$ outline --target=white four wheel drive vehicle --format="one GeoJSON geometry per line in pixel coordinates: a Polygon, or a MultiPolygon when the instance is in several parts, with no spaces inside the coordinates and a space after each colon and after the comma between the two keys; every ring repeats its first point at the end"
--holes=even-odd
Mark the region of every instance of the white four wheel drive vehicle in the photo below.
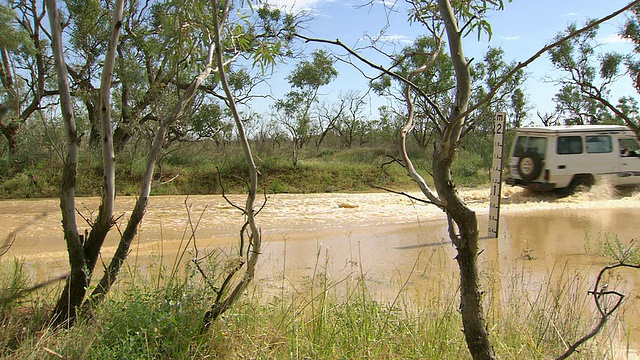
{"type": "Polygon", "coordinates": [[[614,185],[623,185],[640,184],[640,147],[633,131],[624,126],[612,125],[578,125],[572,126],[530,127],[517,129],[514,144],[508,160],[506,184],[516,185],[539,191],[558,190],[566,194],[572,193],[580,186],[591,187],[598,179],[605,178],[614,185]]]}

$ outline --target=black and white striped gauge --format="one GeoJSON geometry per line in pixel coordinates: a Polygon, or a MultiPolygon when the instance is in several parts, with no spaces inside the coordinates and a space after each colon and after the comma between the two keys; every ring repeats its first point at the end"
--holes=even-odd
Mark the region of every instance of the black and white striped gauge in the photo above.
{"type": "Polygon", "coordinates": [[[494,128],[494,135],[493,158],[491,172],[490,205],[488,227],[488,236],[491,238],[497,238],[498,234],[501,196],[502,174],[502,162],[504,151],[504,134],[506,119],[506,112],[497,112],[495,117],[494,128]]]}

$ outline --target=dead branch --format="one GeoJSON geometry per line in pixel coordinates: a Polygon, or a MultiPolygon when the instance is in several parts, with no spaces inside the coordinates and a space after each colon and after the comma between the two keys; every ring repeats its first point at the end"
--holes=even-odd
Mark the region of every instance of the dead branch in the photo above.
{"type": "Polygon", "coordinates": [[[610,265],[605,267],[600,270],[593,288],[593,290],[588,291],[588,294],[592,296],[595,304],[600,314],[600,318],[597,323],[591,331],[579,339],[574,343],[560,356],[555,359],[558,360],[562,360],[567,358],[577,351],[577,348],[600,332],[608,320],[620,307],[625,297],[625,295],[619,292],[611,290],[607,290],[608,284],[601,285],[604,274],[617,268],[625,268],[640,269],[640,264],[636,265],[628,264],[623,262],[614,265],[610,265]],[[613,306],[608,307],[603,304],[602,300],[609,296],[615,296],[615,301],[613,306]]]}
{"type": "Polygon", "coordinates": [[[160,186],[165,185],[174,181],[179,177],[181,170],[175,175],[175,176],[168,180],[164,181],[159,181],[152,187],[155,188],[156,188],[160,186]]]}
{"type": "Polygon", "coordinates": [[[401,160],[396,157],[391,155],[388,155],[386,156],[390,158],[390,160],[381,164],[381,168],[383,168],[394,163],[396,163],[405,168],[406,168],[406,166],[401,160]]]}
{"type": "Polygon", "coordinates": [[[59,275],[55,277],[40,283],[31,286],[27,288],[21,290],[11,295],[4,298],[0,298],[0,304],[6,304],[24,296],[32,292],[41,288],[57,282],[65,280],[69,277],[70,273],[64,273],[66,274],[59,275]]]}

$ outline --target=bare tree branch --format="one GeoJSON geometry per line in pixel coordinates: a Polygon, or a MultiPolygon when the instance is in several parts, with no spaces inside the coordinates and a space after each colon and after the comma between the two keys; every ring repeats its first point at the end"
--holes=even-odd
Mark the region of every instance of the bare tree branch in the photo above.
{"type": "Polygon", "coordinates": [[[436,104],[431,101],[429,96],[418,86],[401,75],[390,70],[382,66],[375,64],[358,53],[354,50],[347,46],[341,41],[339,39],[331,40],[309,37],[296,33],[295,36],[304,40],[307,42],[316,42],[336,45],[341,47],[361,61],[369,66],[397,79],[410,86],[417,92],[426,99],[429,104],[437,113],[439,120],[446,121],[446,117],[441,112],[436,104]]]}
{"type": "Polygon", "coordinates": [[[591,331],[569,346],[569,347],[563,354],[556,358],[556,360],[562,360],[567,358],[577,351],[578,347],[580,346],[600,332],[608,320],[621,305],[625,297],[625,295],[616,291],[607,290],[608,285],[601,285],[604,274],[618,268],[625,268],[640,269],[640,265],[635,265],[623,263],[613,265],[607,266],[601,269],[598,275],[595,283],[593,289],[587,293],[593,297],[596,306],[600,314],[600,319],[591,331]],[[602,300],[608,296],[615,296],[615,303],[610,307],[606,307],[602,304],[602,300]]]}

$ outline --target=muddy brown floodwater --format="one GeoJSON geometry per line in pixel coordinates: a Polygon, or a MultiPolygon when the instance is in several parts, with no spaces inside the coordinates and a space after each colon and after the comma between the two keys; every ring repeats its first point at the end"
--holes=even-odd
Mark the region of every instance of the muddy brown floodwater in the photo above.
{"type": "MultiPolygon", "coordinates": [[[[285,283],[295,286],[318,272],[336,281],[355,274],[364,277],[374,296],[388,300],[393,298],[403,286],[409,298],[423,296],[444,281],[454,282],[457,276],[454,250],[448,240],[446,224],[442,212],[435,207],[413,201],[406,197],[388,193],[350,194],[281,194],[268,196],[266,205],[257,218],[263,233],[264,247],[255,283],[269,291],[279,291],[285,283]]],[[[587,287],[592,284],[599,269],[610,262],[605,257],[594,255],[599,242],[617,236],[623,243],[639,236],[640,193],[631,191],[620,194],[604,184],[588,192],[562,199],[549,195],[536,195],[517,188],[505,187],[499,239],[482,238],[481,266],[489,281],[500,282],[511,274],[520,272],[527,275],[522,291],[535,291],[536,286],[558,273],[583,278],[587,287]]],[[[209,196],[153,196],[128,262],[133,268],[150,269],[161,260],[169,265],[189,237],[191,226],[197,226],[195,236],[200,254],[218,249],[230,249],[236,242],[243,219],[240,212],[221,197],[209,196]]],[[[61,230],[58,199],[0,200],[0,239],[15,236],[15,242],[3,259],[22,258],[31,273],[32,281],[45,280],[67,271],[66,250],[61,230]]],[[[638,273],[615,280],[615,288],[627,294],[628,300],[620,314],[621,332],[625,334],[626,357],[636,359],[640,345],[640,285],[638,273]]],[[[463,196],[478,214],[481,236],[487,234],[488,189],[461,190],[463,196]]],[[[98,198],[83,198],[77,200],[78,223],[82,229],[97,214],[98,198]]],[[[122,229],[136,199],[121,196],[117,201],[118,226],[122,229]]],[[[104,245],[103,256],[106,262],[113,252],[118,240],[113,232],[104,245]]],[[[514,282],[504,281],[502,292],[513,291],[514,282]]],[[[232,201],[242,204],[245,196],[230,196],[232,201]]]]}

